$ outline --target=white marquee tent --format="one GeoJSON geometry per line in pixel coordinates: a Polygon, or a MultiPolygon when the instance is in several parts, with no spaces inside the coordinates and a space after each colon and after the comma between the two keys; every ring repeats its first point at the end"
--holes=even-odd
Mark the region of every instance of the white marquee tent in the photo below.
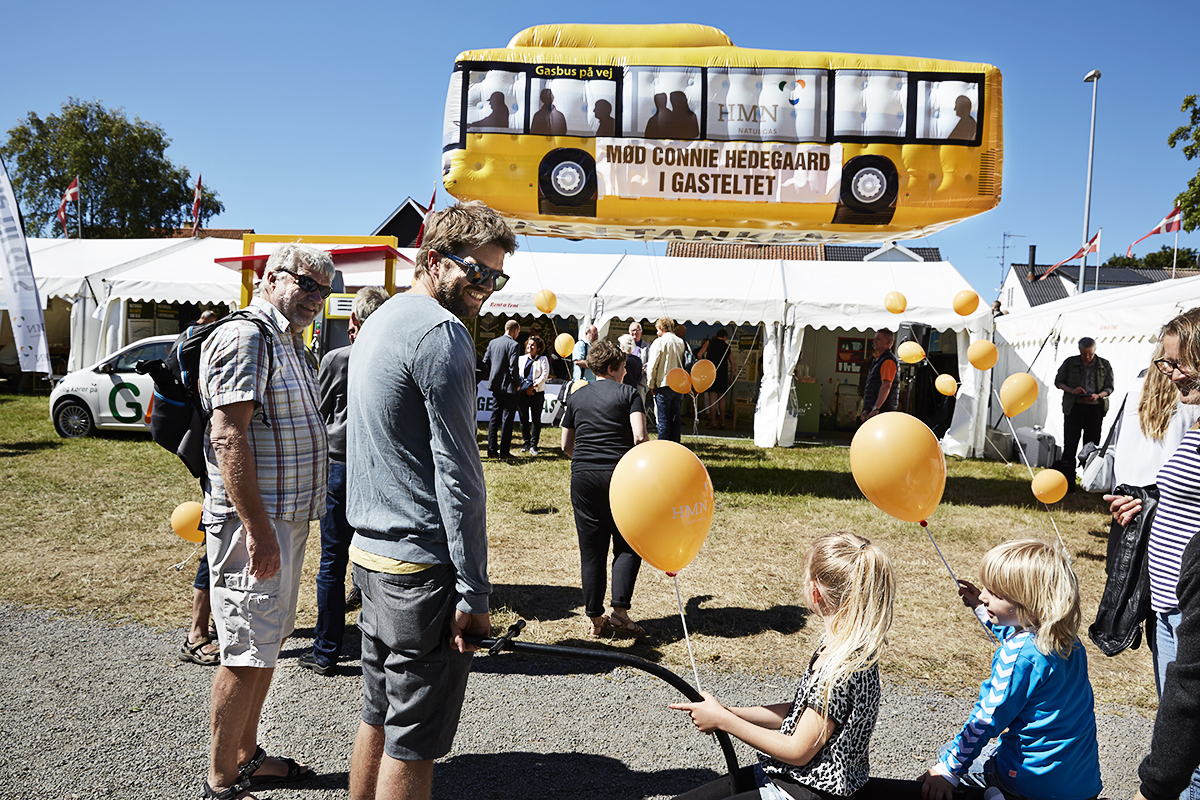
{"type": "MultiPolygon", "coordinates": [[[[1038,380],[1039,396],[1033,407],[1012,419],[1014,426],[1041,426],[1061,444],[1063,432],[1060,391],[1054,387],[1054,379],[1060,365],[1067,357],[1078,354],[1078,339],[1090,336],[1096,340],[1096,354],[1112,362],[1115,390],[1105,424],[1107,429],[1131,381],[1149,365],[1161,326],[1179,313],[1200,305],[1200,276],[1125,288],[1088,292],[999,317],[995,322],[1000,358],[994,370],[997,385],[1011,374],[1027,370],[1038,380]]],[[[1002,420],[998,402],[990,413],[993,420],[1002,420]]]]}

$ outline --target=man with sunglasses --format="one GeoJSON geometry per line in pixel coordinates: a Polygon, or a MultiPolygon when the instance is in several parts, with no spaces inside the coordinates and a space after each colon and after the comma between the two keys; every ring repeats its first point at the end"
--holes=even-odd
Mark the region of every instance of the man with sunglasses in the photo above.
{"type": "Polygon", "coordinates": [[[1055,379],[1055,386],[1064,392],[1062,404],[1064,415],[1063,460],[1070,464],[1071,472],[1067,479],[1073,480],[1075,471],[1075,457],[1082,433],[1083,443],[1099,444],[1103,419],[1108,409],[1108,398],[1114,390],[1113,372],[1110,362],[1095,355],[1095,340],[1090,337],[1084,337],[1079,340],[1079,355],[1068,357],[1060,367],[1055,379]]]}
{"type": "Polygon", "coordinates": [[[258,296],[247,309],[266,323],[263,327],[239,320],[220,326],[204,343],[200,357],[198,386],[203,409],[212,416],[205,440],[207,471],[203,510],[212,608],[220,645],[220,660],[211,691],[211,748],[204,797],[225,800],[244,797],[251,787],[309,777],[313,771],[288,758],[270,757],[256,745],[260,716],[282,645],[293,631],[301,570],[311,520],[320,519],[325,506],[328,453],[326,429],[319,410],[317,383],[301,334],[321,310],[335,270],[328,252],[304,245],[284,244],[275,249],[267,263],[258,296]]]}
{"type": "Polygon", "coordinates": [[[479,203],[464,203],[429,215],[416,260],[412,289],[383,305],[356,339],[349,363],[347,451],[347,519],[355,530],[349,554],[363,602],[358,624],[362,635],[363,706],[351,763],[350,792],[352,799],[398,798],[426,800],[430,795],[434,760],[449,752],[457,728],[474,648],[463,636],[489,634],[486,520],[486,493],[477,441],[475,351],[472,337],[459,318],[476,317],[484,301],[508,281],[502,266],[517,245],[513,233],[495,211],[479,203]]]}

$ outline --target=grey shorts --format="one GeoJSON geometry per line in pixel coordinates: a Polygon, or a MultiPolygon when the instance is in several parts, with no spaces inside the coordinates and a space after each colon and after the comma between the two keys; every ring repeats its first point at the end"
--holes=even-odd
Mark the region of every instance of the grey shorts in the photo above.
{"type": "Polygon", "coordinates": [[[293,632],[304,553],[310,525],[308,521],[271,520],[280,546],[281,568],[272,578],[258,579],[248,574],[248,554],[241,519],[233,519],[209,525],[206,531],[206,550],[210,571],[210,594],[213,617],[218,631],[222,665],[229,667],[274,667],[283,642],[293,632]]]}
{"type": "Polygon", "coordinates": [[[408,762],[437,759],[449,753],[457,729],[473,654],[460,654],[450,645],[451,624],[458,596],[455,587],[455,572],[452,565],[437,565],[414,574],[394,575],[372,571],[354,564],[354,579],[362,594],[362,608],[358,622],[362,637],[363,703],[362,720],[369,725],[384,727],[384,751],[390,757],[408,762]]]}

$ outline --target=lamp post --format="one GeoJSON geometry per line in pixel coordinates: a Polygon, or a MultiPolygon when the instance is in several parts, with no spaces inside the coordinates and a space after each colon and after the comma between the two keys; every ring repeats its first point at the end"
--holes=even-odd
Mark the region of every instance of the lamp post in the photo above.
{"type": "MultiPolygon", "coordinates": [[[[1083,80],[1092,83],[1093,91],[1087,177],[1085,199],[1083,238],[1082,246],[1084,250],[1079,277],[1077,283],[1078,293],[1082,294],[1085,290],[1085,277],[1087,258],[1087,244],[1089,240],[1090,226],[1090,206],[1093,164],[1097,91],[1098,81],[1101,76],[1100,69],[1089,71],[1083,80]]],[[[1095,285],[1098,290],[1098,276],[1100,255],[1097,251],[1097,272],[1095,285]]]]}

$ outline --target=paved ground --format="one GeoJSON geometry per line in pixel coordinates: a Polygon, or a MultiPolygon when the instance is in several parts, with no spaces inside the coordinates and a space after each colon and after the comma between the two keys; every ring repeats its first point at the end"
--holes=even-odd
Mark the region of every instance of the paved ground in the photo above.
{"type": "MultiPolygon", "coordinates": [[[[113,625],[88,617],[58,615],[0,604],[0,798],[198,798],[207,758],[210,669],[180,663],[175,656],[183,630],[162,634],[137,624],[113,625]]],[[[434,798],[603,798],[621,800],[670,796],[724,773],[725,764],[713,739],[696,733],[684,715],[665,708],[679,696],[666,683],[640,672],[579,661],[506,654],[477,657],[455,750],[436,767],[434,798]]],[[[276,800],[345,798],[352,737],[357,724],[361,674],[357,660],[344,663],[336,676],[320,677],[299,668],[294,661],[310,643],[311,631],[300,631],[287,648],[264,713],[260,739],[269,752],[294,756],[313,766],[321,775],[303,785],[261,793],[276,800]]],[[[971,700],[888,683],[872,748],[873,775],[911,779],[924,770],[938,747],[956,733],[971,707],[971,700]]],[[[1098,715],[1106,797],[1129,798],[1136,788],[1136,766],[1148,744],[1151,722],[1129,710],[1110,708],[1098,715]]],[[[702,686],[730,705],[789,701],[796,678],[701,673],[702,686]]],[[[739,748],[740,763],[750,763],[750,750],[739,748]]]]}

